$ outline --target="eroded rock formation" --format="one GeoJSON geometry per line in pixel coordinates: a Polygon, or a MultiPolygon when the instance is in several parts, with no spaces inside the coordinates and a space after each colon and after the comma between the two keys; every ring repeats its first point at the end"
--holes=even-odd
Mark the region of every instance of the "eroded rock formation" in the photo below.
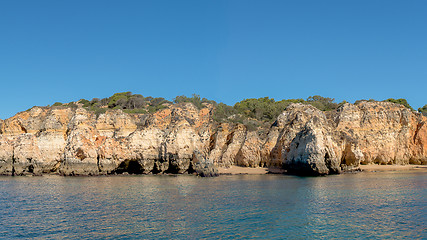
{"type": "Polygon", "coordinates": [[[212,120],[212,108],[204,108],[199,110],[189,103],[176,105],[152,114],[127,114],[119,110],[111,110],[99,115],[84,109],[35,107],[5,120],[0,121],[0,174],[7,175],[43,174],[52,173],[66,175],[95,175],[127,172],[132,173],[181,173],[208,170],[215,175],[212,166],[228,167],[234,165],[246,167],[279,167],[296,174],[322,175],[335,173],[356,168],[361,164],[427,164],[427,118],[398,104],[383,102],[362,102],[356,105],[346,103],[334,112],[323,112],[309,105],[292,104],[279,116],[266,135],[259,134],[255,131],[249,131],[243,124],[217,123],[212,120]]]}

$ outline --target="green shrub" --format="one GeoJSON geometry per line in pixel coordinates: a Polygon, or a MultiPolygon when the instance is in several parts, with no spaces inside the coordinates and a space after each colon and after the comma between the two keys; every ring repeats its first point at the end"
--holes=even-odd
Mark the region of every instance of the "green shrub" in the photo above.
{"type": "Polygon", "coordinates": [[[275,100],[268,97],[263,97],[265,98],[251,99],[246,99],[242,101],[235,104],[234,108],[238,113],[250,118],[254,118],[260,120],[267,120],[267,121],[271,120],[274,116],[276,111],[275,110],[275,100]]]}
{"type": "Polygon", "coordinates": [[[237,113],[237,111],[231,106],[229,106],[223,103],[219,103],[215,108],[213,112],[213,116],[214,121],[221,122],[227,122],[229,117],[237,113]]]}
{"type": "Polygon", "coordinates": [[[64,105],[60,102],[56,102],[52,105],[53,107],[57,106],[61,106],[64,105]]]}
{"type": "Polygon", "coordinates": [[[128,99],[132,94],[131,92],[124,92],[120,93],[116,93],[112,96],[109,99],[108,106],[109,108],[113,108],[118,106],[122,108],[122,106],[126,103],[128,99]]]}
{"type": "Polygon", "coordinates": [[[417,110],[425,116],[427,116],[427,104],[425,105],[421,108],[420,108],[417,110]]]}
{"type": "Polygon", "coordinates": [[[94,106],[90,104],[92,103],[91,102],[86,102],[88,103],[83,104],[83,108],[84,107],[94,106]]]}
{"type": "Polygon", "coordinates": [[[286,107],[293,103],[307,103],[302,99],[292,99],[282,100],[277,102],[273,99],[268,97],[253,99],[246,99],[242,101],[235,104],[234,109],[240,114],[246,117],[256,119],[260,121],[265,121],[270,122],[274,121],[277,117],[279,115],[284,111],[286,107]]]}
{"type": "Polygon", "coordinates": [[[354,105],[358,105],[360,103],[365,101],[368,102],[378,102],[376,100],[372,99],[367,100],[363,99],[361,100],[356,100],[354,103],[354,105]]]}
{"type": "Polygon", "coordinates": [[[85,99],[81,99],[77,102],[79,103],[85,105],[83,104],[90,103],[90,101],[85,99]]]}
{"type": "Polygon", "coordinates": [[[97,117],[101,114],[102,114],[106,113],[107,109],[108,108],[95,108],[93,109],[95,113],[95,114],[97,117]]]}
{"type": "Polygon", "coordinates": [[[191,98],[187,97],[184,95],[178,96],[173,99],[173,102],[178,104],[180,103],[189,102],[196,106],[199,110],[200,109],[207,107],[202,103],[207,103],[215,105],[216,103],[215,101],[206,99],[206,98],[201,99],[200,96],[201,95],[194,94],[193,93],[191,98]]]}
{"type": "MultiPolygon", "coordinates": [[[[260,98],[245,99],[242,101],[238,102],[232,107],[222,103],[216,105],[213,115],[213,119],[218,122],[244,122],[244,119],[255,119],[261,122],[274,122],[279,115],[292,103],[303,103],[312,105],[323,111],[328,111],[338,109],[339,104],[335,103],[334,99],[317,96],[311,96],[306,101],[303,99],[285,99],[276,102],[273,98],[266,97],[260,98]],[[233,116],[232,119],[229,117],[233,116]]],[[[340,104],[346,103],[344,102],[340,104]]]]}
{"type": "Polygon", "coordinates": [[[408,103],[406,99],[397,99],[389,98],[389,99],[382,101],[385,102],[390,102],[400,104],[412,110],[414,110],[408,103]]]}
{"type": "Polygon", "coordinates": [[[144,109],[125,109],[123,110],[125,113],[138,114],[145,114],[148,112],[144,109]]]}
{"type": "Polygon", "coordinates": [[[63,105],[70,108],[74,108],[74,109],[79,107],[77,106],[79,105],[77,105],[73,102],[68,103],[63,105]]]}
{"type": "Polygon", "coordinates": [[[130,97],[129,98],[126,104],[125,103],[125,108],[128,109],[137,109],[145,107],[145,106],[147,103],[147,102],[143,96],[139,94],[135,94],[130,97]]]}
{"type": "Polygon", "coordinates": [[[333,98],[322,97],[318,95],[314,95],[316,96],[311,96],[308,98],[307,99],[307,103],[317,108],[322,111],[327,111],[334,110],[338,108],[338,104],[336,102],[335,104],[335,99],[333,98]]]}
{"type": "Polygon", "coordinates": [[[148,112],[150,113],[154,113],[160,110],[167,108],[167,106],[163,105],[159,105],[157,106],[148,106],[148,112]]]}
{"type": "Polygon", "coordinates": [[[244,120],[243,123],[246,127],[248,131],[254,131],[258,130],[259,126],[260,128],[260,123],[258,121],[244,120]]]}
{"type": "Polygon", "coordinates": [[[150,105],[155,107],[156,106],[161,105],[165,100],[165,99],[160,97],[158,98],[154,98],[150,101],[150,105]]]}

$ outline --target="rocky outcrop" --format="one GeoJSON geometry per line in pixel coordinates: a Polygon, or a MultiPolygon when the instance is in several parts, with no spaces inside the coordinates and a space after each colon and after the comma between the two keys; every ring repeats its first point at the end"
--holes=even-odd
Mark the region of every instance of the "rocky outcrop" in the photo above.
{"type": "Polygon", "coordinates": [[[333,120],[335,129],[342,141],[340,143],[342,150],[341,157],[346,165],[353,165],[373,163],[380,164],[403,164],[416,163],[427,164],[427,138],[425,138],[426,128],[425,126],[426,118],[420,114],[412,111],[400,105],[384,102],[375,103],[369,102],[363,102],[357,105],[346,104],[339,109],[333,120]]]}
{"type": "Polygon", "coordinates": [[[152,114],[127,114],[119,110],[110,110],[103,114],[98,115],[83,108],[45,107],[35,107],[5,120],[0,121],[0,174],[9,175],[43,174],[82,175],[92,175],[122,173],[152,174],[165,173],[194,173],[208,176],[217,174],[216,167],[229,167],[234,165],[246,167],[281,167],[294,174],[322,175],[338,173],[342,171],[355,169],[361,164],[427,164],[427,118],[398,104],[383,102],[362,102],[356,105],[344,104],[337,111],[323,112],[309,105],[299,104],[292,104],[279,116],[266,135],[253,131],[249,131],[243,124],[217,123],[212,120],[212,108],[198,109],[191,104],[178,104],[152,114]]]}
{"type": "Polygon", "coordinates": [[[194,172],[197,175],[203,177],[214,177],[219,176],[219,172],[217,166],[214,164],[212,160],[206,159],[199,151],[195,151],[193,155],[192,163],[191,164],[189,170],[190,173],[194,172]]]}

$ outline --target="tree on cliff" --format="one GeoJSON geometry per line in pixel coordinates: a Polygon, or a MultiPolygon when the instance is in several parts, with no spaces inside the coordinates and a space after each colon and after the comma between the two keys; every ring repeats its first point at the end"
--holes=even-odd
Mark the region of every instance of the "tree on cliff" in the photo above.
{"type": "Polygon", "coordinates": [[[173,100],[173,102],[177,104],[182,103],[188,102],[193,104],[194,105],[199,109],[206,107],[207,106],[203,103],[213,104],[211,105],[216,105],[216,102],[212,100],[209,100],[205,98],[200,98],[200,95],[194,94],[192,94],[192,97],[188,97],[184,95],[178,96],[176,96],[173,100]]]}
{"type": "Polygon", "coordinates": [[[425,116],[427,116],[427,104],[425,105],[421,108],[420,108],[417,110],[425,116]]]}
{"type": "Polygon", "coordinates": [[[323,97],[318,95],[314,95],[316,96],[311,96],[308,98],[307,99],[307,103],[312,105],[320,110],[324,111],[328,111],[333,110],[338,108],[338,104],[336,103],[334,98],[323,97]]]}
{"type": "Polygon", "coordinates": [[[64,105],[60,102],[56,102],[52,105],[53,107],[57,106],[61,106],[64,105]]]}
{"type": "Polygon", "coordinates": [[[358,105],[360,103],[365,101],[368,102],[378,102],[374,99],[370,99],[368,100],[363,99],[359,100],[356,100],[354,103],[354,105],[358,105]]]}
{"type": "Polygon", "coordinates": [[[226,122],[229,118],[230,117],[236,114],[238,112],[231,106],[227,105],[223,103],[218,103],[220,104],[216,105],[215,110],[213,115],[213,119],[218,122],[226,122]]]}
{"type": "Polygon", "coordinates": [[[274,122],[279,115],[286,109],[286,107],[293,103],[300,103],[309,104],[323,111],[330,111],[338,108],[339,104],[335,103],[333,98],[329,98],[316,95],[317,96],[310,96],[307,100],[301,99],[287,99],[276,101],[272,98],[266,97],[255,99],[257,98],[245,99],[237,103],[232,107],[222,103],[217,106],[214,112],[214,119],[219,122],[224,121],[228,121],[245,122],[245,119],[253,119],[262,122],[274,122]]]}
{"type": "Polygon", "coordinates": [[[109,99],[108,106],[109,108],[113,108],[118,107],[123,108],[124,104],[125,106],[127,102],[129,97],[133,95],[132,94],[131,92],[124,92],[120,93],[116,93],[112,96],[109,99]]]}
{"type": "Polygon", "coordinates": [[[400,104],[414,111],[414,110],[409,104],[406,99],[401,99],[403,98],[397,99],[390,98],[386,100],[383,101],[386,102],[390,102],[400,104]]]}

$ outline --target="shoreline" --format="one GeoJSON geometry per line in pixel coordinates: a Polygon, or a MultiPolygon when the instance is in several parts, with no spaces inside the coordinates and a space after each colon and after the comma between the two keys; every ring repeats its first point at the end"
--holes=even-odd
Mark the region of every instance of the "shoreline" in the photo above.
{"type": "Polygon", "coordinates": [[[228,168],[222,167],[217,168],[220,175],[254,175],[275,174],[282,174],[286,172],[286,170],[279,168],[264,168],[260,167],[254,168],[248,167],[232,166],[228,168]]]}
{"type": "MultiPolygon", "coordinates": [[[[255,175],[278,174],[286,174],[287,171],[285,169],[277,168],[271,168],[255,167],[257,168],[248,167],[232,166],[228,168],[224,167],[218,167],[218,175],[255,175]]],[[[385,165],[370,164],[366,165],[359,165],[357,169],[354,170],[357,172],[399,172],[404,171],[419,172],[423,172],[427,173],[427,165],[385,165]]],[[[184,175],[187,173],[181,174],[132,174],[125,173],[121,174],[108,174],[92,175],[78,174],[73,176],[80,177],[85,177],[118,176],[124,176],[147,175],[184,175]]],[[[37,175],[33,174],[26,174],[24,175],[15,175],[18,176],[30,176],[34,177],[41,176],[65,176],[70,177],[69,175],[53,174],[41,174],[37,175]]],[[[355,171],[343,171],[342,174],[349,173],[355,171]]],[[[0,176],[11,176],[9,175],[4,175],[0,174],[0,176]]]]}
{"type": "Polygon", "coordinates": [[[218,173],[221,175],[237,175],[241,174],[254,175],[261,175],[266,174],[268,173],[268,169],[259,167],[258,168],[242,167],[236,166],[232,166],[228,168],[222,167],[218,167],[218,173]]]}
{"type": "Polygon", "coordinates": [[[370,164],[368,165],[359,165],[359,168],[364,172],[380,172],[399,171],[412,171],[427,172],[427,165],[409,165],[411,164],[405,165],[382,165],[370,164]]]}
{"type": "MultiPolygon", "coordinates": [[[[286,173],[286,170],[278,168],[262,168],[260,167],[256,168],[246,167],[232,166],[228,168],[222,167],[218,168],[219,175],[254,175],[275,174],[282,174],[286,173]]],[[[401,171],[410,171],[427,172],[427,165],[382,165],[371,164],[367,165],[359,165],[359,169],[363,172],[380,172],[401,171]]]]}

